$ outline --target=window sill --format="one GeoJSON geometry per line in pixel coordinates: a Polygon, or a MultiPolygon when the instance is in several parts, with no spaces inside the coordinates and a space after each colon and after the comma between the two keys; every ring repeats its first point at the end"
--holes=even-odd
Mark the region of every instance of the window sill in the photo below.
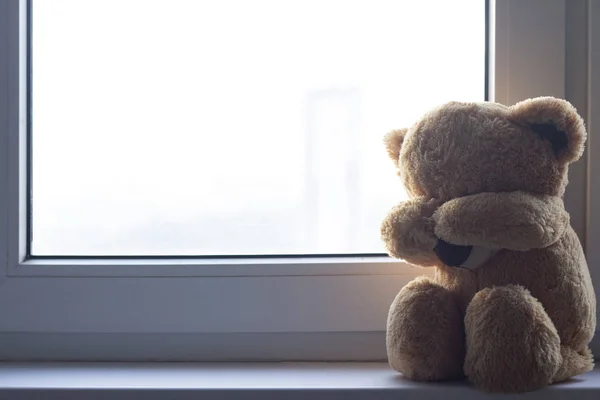
{"type": "MultiPolygon", "coordinates": [[[[416,399],[420,400],[458,398],[466,400],[489,397],[464,383],[425,384],[405,380],[395,373],[384,363],[278,363],[246,364],[150,363],[5,363],[0,365],[0,398],[21,399],[43,398],[48,400],[65,398],[92,399],[106,398],[115,399],[189,399],[194,398],[213,399],[230,399],[255,398],[263,400],[283,398],[288,399],[305,399],[309,392],[311,400],[340,398],[349,399],[416,399]]],[[[572,400],[600,398],[600,368],[564,384],[554,385],[540,391],[529,393],[520,397],[524,399],[561,399],[567,396],[572,400]]]]}

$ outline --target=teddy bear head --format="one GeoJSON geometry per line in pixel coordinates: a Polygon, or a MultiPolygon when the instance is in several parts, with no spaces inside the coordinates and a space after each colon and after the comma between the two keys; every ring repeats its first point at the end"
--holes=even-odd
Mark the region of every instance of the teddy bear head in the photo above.
{"type": "Polygon", "coordinates": [[[562,196],[566,187],[568,164],[578,159],[583,152],[586,135],[583,121],[573,106],[566,101],[550,97],[540,97],[527,100],[510,107],[494,103],[473,103],[451,102],[436,108],[426,114],[410,128],[392,131],[385,136],[385,144],[410,197],[422,196],[445,201],[454,198],[485,192],[506,192],[519,190],[555,196],[562,196]]]}

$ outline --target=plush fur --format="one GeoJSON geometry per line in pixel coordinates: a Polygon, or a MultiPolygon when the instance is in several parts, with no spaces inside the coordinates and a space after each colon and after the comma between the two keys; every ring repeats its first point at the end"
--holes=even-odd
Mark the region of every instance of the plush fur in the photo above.
{"type": "Polygon", "coordinates": [[[584,123],[573,107],[566,101],[548,97],[527,100],[510,107],[492,103],[448,103],[431,111],[409,129],[395,130],[385,136],[386,147],[411,198],[393,208],[382,224],[382,236],[390,255],[417,265],[436,267],[436,279],[418,278],[402,289],[390,308],[387,330],[387,346],[390,365],[408,378],[429,381],[447,380],[465,376],[483,390],[498,392],[524,392],[555,383],[593,369],[593,358],[588,347],[595,330],[596,302],[588,269],[579,239],[571,227],[561,198],[566,187],[568,164],[581,157],[586,139],[584,123]],[[438,256],[440,245],[468,252],[476,245],[493,250],[490,257],[477,269],[449,267],[438,256]]]}

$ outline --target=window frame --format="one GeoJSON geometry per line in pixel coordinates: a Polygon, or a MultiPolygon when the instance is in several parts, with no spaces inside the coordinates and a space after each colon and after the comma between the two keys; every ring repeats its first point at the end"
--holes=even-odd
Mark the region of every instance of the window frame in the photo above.
{"type": "MultiPolygon", "coordinates": [[[[385,358],[384,333],[388,306],[400,288],[418,275],[435,273],[432,269],[421,269],[384,257],[274,258],[256,259],[191,259],[187,258],[133,259],[27,259],[27,206],[24,201],[28,190],[25,163],[27,159],[27,99],[19,94],[25,93],[27,49],[20,40],[26,33],[25,0],[6,0],[0,3],[0,91],[8,95],[0,97],[0,161],[0,205],[0,329],[0,359],[21,360],[320,360],[380,360],[385,358]]],[[[523,98],[544,95],[565,96],[566,64],[567,0],[491,0],[490,11],[490,99],[510,105],[523,98]]],[[[577,233],[587,241],[588,257],[597,288],[600,284],[599,256],[590,241],[599,234],[598,209],[589,206],[600,202],[600,193],[586,189],[594,185],[569,189],[567,207],[585,200],[588,212],[575,214],[588,220],[573,221],[575,226],[587,226],[577,233]]],[[[598,163],[590,162],[587,170],[577,171],[589,180],[598,163]]],[[[587,113],[593,116],[593,104],[598,95],[594,95],[589,97],[587,113]]],[[[599,65],[589,63],[588,78],[597,85],[590,75],[599,65]]],[[[587,153],[588,157],[598,146],[593,142],[587,153]]],[[[591,119],[590,128],[600,124],[591,119]]]]}
{"type": "MultiPolygon", "coordinates": [[[[597,1],[587,0],[586,5],[588,18],[586,22],[588,27],[586,40],[588,45],[587,70],[587,93],[584,92],[585,97],[588,131],[590,138],[587,151],[587,172],[585,188],[586,192],[586,210],[587,218],[585,222],[586,232],[586,256],[593,282],[595,286],[596,298],[600,300],[600,249],[598,245],[598,238],[600,238],[600,186],[596,183],[600,174],[600,159],[595,155],[600,155],[600,140],[596,139],[594,135],[600,135],[600,5],[597,1]]],[[[597,358],[600,354],[600,329],[597,325],[595,337],[592,342],[592,350],[597,358]]],[[[600,307],[597,311],[597,320],[600,319],[600,307]]]]}

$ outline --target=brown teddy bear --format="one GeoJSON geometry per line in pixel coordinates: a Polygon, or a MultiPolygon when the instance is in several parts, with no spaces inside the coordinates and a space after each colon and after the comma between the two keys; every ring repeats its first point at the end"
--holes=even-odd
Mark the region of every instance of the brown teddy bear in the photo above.
{"type": "Polygon", "coordinates": [[[436,381],[466,377],[482,390],[501,392],[519,392],[537,389],[554,382],[563,381],[593,368],[593,357],[588,347],[595,330],[596,306],[593,287],[580,241],[571,226],[562,199],[567,181],[568,165],[582,155],[586,138],[584,123],[573,106],[564,100],[544,97],[524,101],[510,107],[492,103],[449,103],[432,110],[410,128],[392,131],[385,138],[386,147],[411,198],[393,208],[382,224],[382,237],[390,255],[416,265],[436,267],[435,278],[419,277],[402,288],[391,306],[387,327],[387,350],[391,367],[413,380],[436,381]]]}

